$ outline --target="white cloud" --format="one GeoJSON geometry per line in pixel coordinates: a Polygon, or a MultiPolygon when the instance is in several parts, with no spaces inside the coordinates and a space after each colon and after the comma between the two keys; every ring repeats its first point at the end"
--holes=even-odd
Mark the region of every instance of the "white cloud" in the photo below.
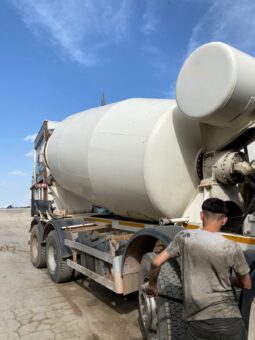
{"type": "Polygon", "coordinates": [[[254,18],[255,8],[255,1],[249,0],[244,0],[240,1],[236,0],[207,0],[209,6],[207,11],[193,29],[191,37],[188,44],[187,55],[188,55],[196,48],[202,44],[212,41],[223,41],[248,53],[255,54],[255,46],[254,42],[255,38],[255,22],[254,18]]]}
{"type": "Polygon", "coordinates": [[[92,66],[98,62],[98,51],[104,47],[125,38],[128,33],[129,25],[130,10],[133,0],[113,0],[115,1],[101,0],[97,1],[93,0],[36,0],[12,0],[16,8],[21,15],[24,22],[32,31],[35,34],[42,32],[47,34],[48,39],[52,44],[61,48],[64,53],[73,60],[87,67],[92,66]]]}
{"type": "Polygon", "coordinates": [[[142,51],[146,54],[146,58],[148,62],[152,67],[154,71],[155,76],[160,78],[164,72],[165,73],[168,69],[169,65],[166,57],[164,53],[161,49],[149,42],[148,42],[142,47],[142,51]]]}
{"type": "Polygon", "coordinates": [[[24,139],[26,141],[34,142],[35,139],[37,135],[37,133],[35,133],[31,135],[27,135],[24,139]]]}
{"type": "Polygon", "coordinates": [[[158,0],[146,0],[145,3],[145,11],[143,15],[143,19],[142,32],[146,35],[148,36],[156,31],[158,23],[158,14],[159,4],[158,0]]]}
{"type": "Polygon", "coordinates": [[[176,81],[172,81],[166,90],[161,91],[160,95],[162,98],[171,99],[175,99],[176,96],[175,91],[176,85],[176,81]]]}
{"type": "Polygon", "coordinates": [[[32,150],[28,151],[25,155],[27,157],[33,157],[34,155],[34,150],[32,150]]]}
{"type": "Polygon", "coordinates": [[[9,175],[20,176],[25,176],[26,174],[26,173],[20,170],[14,170],[10,172],[9,171],[9,175]]]}
{"type": "Polygon", "coordinates": [[[142,19],[142,24],[141,31],[145,38],[142,47],[142,51],[145,52],[147,61],[152,67],[154,71],[154,75],[157,77],[161,77],[163,73],[167,72],[168,66],[168,61],[164,52],[163,49],[158,46],[155,42],[155,34],[157,34],[159,30],[158,26],[161,15],[161,12],[164,7],[158,0],[144,0],[144,13],[142,19]]]}

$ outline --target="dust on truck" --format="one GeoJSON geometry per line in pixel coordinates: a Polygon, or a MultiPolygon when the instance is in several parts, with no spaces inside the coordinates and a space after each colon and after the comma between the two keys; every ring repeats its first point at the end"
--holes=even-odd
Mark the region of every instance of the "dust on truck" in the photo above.
{"type": "MultiPolygon", "coordinates": [[[[178,232],[184,228],[201,228],[199,214],[202,202],[209,197],[217,197],[226,201],[228,208],[228,221],[221,233],[225,237],[238,243],[244,251],[254,278],[255,254],[255,167],[250,146],[255,139],[255,59],[223,43],[213,42],[200,47],[189,56],[180,71],[176,86],[176,100],[136,98],[94,108],[70,116],[61,122],[45,122],[36,139],[35,150],[34,182],[32,188],[31,259],[34,266],[38,268],[47,266],[49,275],[54,282],[63,282],[73,279],[80,273],[94,280],[118,294],[126,294],[139,291],[139,313],[144,332],[148,338],[184,339],[182,313],[182,287],[180,266],[178,260],[172,260],[162,266],[158,281],[159,291],[168,298],[148,298],[141,287],[148,279],[151,259],[168,245],[178,232]]],[[[241,310],[248,330],[250,311],[255,290],[254,285],[252,290],[241,294],[241,310]]]]}

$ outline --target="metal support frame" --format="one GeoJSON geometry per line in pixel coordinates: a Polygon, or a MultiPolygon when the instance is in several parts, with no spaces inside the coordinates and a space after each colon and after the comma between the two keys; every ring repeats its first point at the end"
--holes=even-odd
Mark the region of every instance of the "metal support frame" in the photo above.
{"type": "Polygon", "coordinates": [[[67,260],[67,264],[74,269],[82,273],[88,277],[103,285],[116,293],[121,294],[123,293],[123,289],[122,270],[121,271],[122,263],[122,256],[112,256],[112,255],[96,249],[85,245],[84,244],[67,239],[65,239],[64,242],[66,246],[70,247],[73,251],[77,250],[95,257],[97,259],[103,260],[103,261],[112,265],[112,270],[111,270],[113,277],[113,281],[112,281],[97,273],[79,264],[75,261],[76,257],[73,258],[73,261],[69,259],[67,260]]]}
{"type": "Polygon", "coordinates": [[[116,292],[115,286],[114,282],[92,271],[86,268],[85,267],[74,262],[69,259],[67,261],[67,265],[88,277],[101,284],[114,292],[116,292]]]}
{"type": "Polygon", "coordinates": [[[86,253],[102,260],[108,263],[113,264],[113,262],[114,256],[111,255],[107,253],[96,249],[85,245],[81,243],[67,239],[65,239],[64,242],[65,245],[70,247],[70,248],[78,250],[84,253],[86,253]]]}

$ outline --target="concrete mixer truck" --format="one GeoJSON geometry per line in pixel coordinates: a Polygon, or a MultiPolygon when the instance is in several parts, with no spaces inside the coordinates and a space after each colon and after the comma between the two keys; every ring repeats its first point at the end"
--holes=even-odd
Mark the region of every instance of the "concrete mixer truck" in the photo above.
{"type": "MultiPolygon", "coordinates": [[[[50,278],[56,282],[64,282],[73,279],[79,272],[118,294],[127,294],[138,291],[141,324],[148,338],[184,339],[182,315],[182,292],[180,262],[172,260],[162,266],[158,281],[159,290],[166,298],[148,298],[141,287],[148,279],[150,262],[154,255],[163,250],[182,228],[201,228],[199,214],[202,202],[208,197],[217,197],[225,200],[228,207],[228,221],[222,231],[224,237],[239,243],[253,271],[255,266],[255,165],[251,145],[255,138],[255,58],[223,43],[213,42],[200,47],[189,56],[180,70],[176,85],[176,100],[136,98],[94,108],[69,116],[61,122],[45,121],[35,141],[35,162],[32,189],[32,215],[30,249],[32,263],[36,268],[47,267],[50,278]]],[[[243,293],[240,304],[247,328],[255,287],[252,291],[243,293]]]]}

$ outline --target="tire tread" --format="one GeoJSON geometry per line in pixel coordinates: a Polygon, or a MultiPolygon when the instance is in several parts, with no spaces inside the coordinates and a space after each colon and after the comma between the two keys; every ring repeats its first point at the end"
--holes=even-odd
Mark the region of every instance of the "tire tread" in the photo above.
{"type": "MultiPolygon", "coordinates": [[[[157,300],[158,326],[158,339],[171,340],[185,340],[185,327],[182,314],[183,312],[183,304],[173,301],[169,300],[159,297],[157,300]]],[[[179,299],[183,299],[183,292],[181,278],[181,273],[179,264],[175,260],[171,260],[165,263],[162,267],[158,279],[158,288],[160,293],[170,297],[174,297],[179,299]]]]}
{"type": "MultiPolygon", "coordinates": [[[[56,248],[57,254],[56,265],[57,263],[56,270],[52,273],[49,269],[48,263],[47,264],[48,269],[48,273],[51,278],[54,282],[59,283],[67,282],[73,279],[73,276],[74,272],[72,268],[68,266],[66,260],[62,258],[61,253],[61,249],[59,239],[56,231],[52,230],[49,234],[46,243],[46,254],[48,253],[48,249],[50,244],[52,244],[56,248]]],[[[48,261],[48,257],[46,255],[46,260],[48,261]]]]}
{"type": "Polygon", "coordinates": [[[42,245],[41,244],[41,240],[42,242],[40,235],[39,228],[38,224],[35,224],[32,228],[30,236],[30,255],[31,261],[34,267],[37,268],[45,268],[46,266],[46,247],[42,245]],[[32,255],[32,249],[31,251],[32,243],[32,239],[35,235],[38,241],[38,255],[36,260],[33,260],[32,255]]]}
{"type": "MultiPolygon", "coordinates": [[[[140,320],[140,328],[145,339],[152,340],[185,340],[185,325],[183,319],[183,304],[160,297],[156,298],[158,325],[157,330],[157,334],[154,333],[145,329],[140,320]]],[[[164,264],[161,268],[158,278],[158,291],[165,296],[174,297],[183,300],[183,291],[182,287],[180,266],[176,260],[172,259],[164,264]]],[[[142,257],[141,268],[139,278],[139,285],[143,284],[144,278],[148,279],[150,270],[151,261],[157,255],[154,253],[147,253],[142,257]]],[[[141,321],[141,314],[140,319],[141,321]]]]}

